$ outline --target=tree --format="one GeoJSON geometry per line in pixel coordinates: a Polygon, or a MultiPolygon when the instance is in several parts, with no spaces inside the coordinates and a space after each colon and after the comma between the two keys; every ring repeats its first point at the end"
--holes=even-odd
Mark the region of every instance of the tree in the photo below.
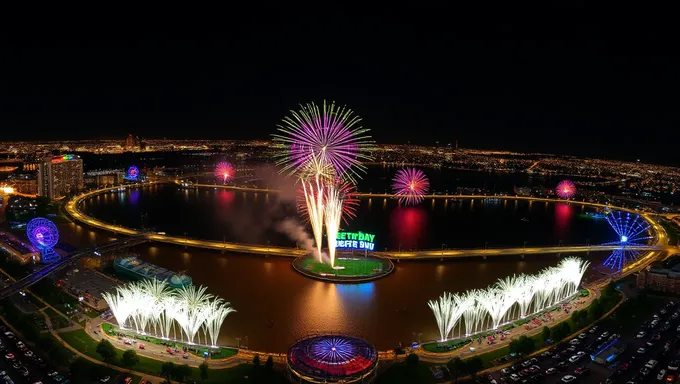
{"type": "Polygon", "coordinates": [[[410,353],[406,358],[406,364],[410,366],[413,366],[418,365],[419,361],[419,356],[414,353],[410,353]]]}
{"type": "Polygon", "coordinates": [[[260,359],[258,354],[255,354],[253,358],[253,364],[257,369],[260,365],[260,359]]]}
{"type": "Polygon", "coordinates": [[[569,324],[566,322],[561,322],[552,329],[552,336],[553,340],[557,342],[561,340],[570,334],[571,330],[569,324]]]}
{"type": "Polygon", "coordinates": [[[572,321],[576,327],[576,328],[580,328],[585,325],[588,321],[589,316],[586,310],[575,310],[572,314],[571,319],[572,317],[572,321]]]}
{"type": "Polygon", "coordinates": [[[71,378],[73,382],[86,382],[92,379],[92,364],[87,360],[81,357],[79,357],[71,363],[69,368],[71,374],[71,378]]]}
{"type": "Polygon", "coordinates": [[[102,358],[105,362],[110,363],[115,359],[116,355],[116,349],[107,339],[103,339],[97,344],[96,351],[102,358]]]}
{"type": "Polygon", "coordinates": [[[550,339],[551,333],[551,331],[549,327],[545,326],[542,329],[542,338],[544,341],[545,342],[550,339]]]}
{"type": "Polygon", "coordinates": [[[174,367],[172,377],[177,381],[181,382],[181,383],[185,381],[186,379],[191,377],[191,368],[186,364],[183,365],[174,367]]]}
{"type": "Polygon", "coordinates": [[[511,353],[522,354],[529,354],[535,350],[535,344],[533,339],[524,335],[517,339],[512,341],[509,346],[509,350],[511,353]]]}
{"type": "Polygon", "coordinates": [[[591,304],[588,309],[588,317],[591,321],[595,321],[597,320],[603,315],[604,311],[602,304],[600,299],[595,299],[591,304]]]}
{"type": "MultiPolygon", "coordinates": [[[[465,364],[466,370],[471,376],[475,376],[483,367],[483,361],[478,357],[474,357],[469,359],[465,360],[465,364]]],[[[532,342],[534,341],[530,339],[532,342]]]]}
{"type": "Polygon", "coordinates": [[[134,366],[138,364],[139,362],[139,358],[135,350],[130,349],[125,351],[122,356],[122,362],[121,360],[122,365],[129,368],[134,366]]]}
{"type": "Polygon", "coordinates": [[[175,369],[175,364],[171,362],[166,362],[161,365],[161,375],[169,382],[171,382],[175,369]]]}
{"type": "Polygon", "coordinates": [[[207,362],[204,362],[200,365],[199,366],[200,376],[203,381],[204,379],[204,381],[208,379],[208,374],[209,368],[207,364],[207,362]]]}
{"type": "Polygon", "coordinates": [[[459,377],[466,373],[466,365],[464,361],[458,357],[449,360],[447,364],[449,370],[454,379],[454,382],[457,382],[459,377]]]}
{"type": "Polygon", "coordinates": [[[269,355],[266,361],[264,366],[265,370],[269,371],[273,371],[274,370],[274,366],[273,357],[270,355],[269,355]]]}

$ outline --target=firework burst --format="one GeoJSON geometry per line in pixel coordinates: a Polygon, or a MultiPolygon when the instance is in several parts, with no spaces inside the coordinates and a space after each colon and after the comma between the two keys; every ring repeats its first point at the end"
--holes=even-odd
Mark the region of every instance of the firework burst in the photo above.
{"type": "Polygon", "coordinates": [[[361,118],[354,114],[352,110],[345,107],[337,107],[334,103],[328,104],[324,101],[322,108],[313,103],[300,106],[300,111],[291,111],[291,116],[284,118],[278,128],[278,133],[273,135],[273,139],[283,145],[284,149],[278,156],[277,164],[282,165],[282,171],[294,174],[306,167],[315,158],[332,166],[338,175],[345,175],[348,179],[353,180],[359,176],[359,172],[365,172],[365,168],[360,162],[364,160],[372,160],[369,152],[373,147],[373,142],[368,134],[369,130],[360,126],[361,118]]]}
{"type": "Polygon", "coordinates": [[[230,163],[224,161],[217,164],[215,171],[215,175],[218,179],[221,178],[224,184],[225,183],[233,178],[235,174],[233,167],[230,163]]]}
{"type": "Polygon", "coordinates": [[[576,186],[572,181],[568,180],[563,180],[557,185],[556,189],[556,193],[559,197],[567,200],[572,198],[576,191],[576,186]]]}
{"type": "Polygon", "coordinates": [[[424,199],[424,195],[429,191],[429,181],[425,174],[420,170],[413,168],[403,168],[397,172],[393,180],[392,188],[397,198],[401,204],[410,205],[415,205],[419,203],[424,199]]]}

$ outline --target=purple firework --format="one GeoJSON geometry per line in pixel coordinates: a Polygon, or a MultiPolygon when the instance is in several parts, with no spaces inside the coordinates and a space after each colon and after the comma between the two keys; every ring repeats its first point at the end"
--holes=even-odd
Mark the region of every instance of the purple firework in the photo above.
{"type": "Polygon", "coordinates": [[[424,199],[424,195],[429,191],[429,181],[425,174],[421,170],[414,168],[403,168],[398,171],[393,179],[392,187],[395,195],[401,204],[410,205],[414,205],[419,203],[424,199]]]}
{"type": "Polygon", "coordinates": [[[282,124],[278,125],[278,133],[273,135],[273,140],[283,144],[284,149],[278,156],[278,164],[283,166],[283,172],[295,173],[307,165],[312,159],[317,158],[324,162],[331,164],[338,176],[345,175],[352,180],[359,175],[358,171],[365,172],[365,167],[361,164],[362,160],[372,160],[369,152],[373,147],[373,142],[368,134],[369,130],[360,126],[361,118],[345,107],[336,107],[334,103],[328,105],[325,100],[322,108],[313,103],[300,106],[300,111],[291,111],[291,116],[283,119],[282,124]]]}
{"type": "Polygon", "coordinates": [[[556,189],[556,193],[559,197],[567,200],[572,198],[576,191],[576,186],[572,181],[568,180],[563,180],[557,185],[556,189]]]}

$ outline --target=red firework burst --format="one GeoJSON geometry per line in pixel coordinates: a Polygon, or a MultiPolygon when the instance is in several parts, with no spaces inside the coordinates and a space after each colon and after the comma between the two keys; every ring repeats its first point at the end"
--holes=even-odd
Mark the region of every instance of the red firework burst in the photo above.
{"type": "Polygon", "coordinates": [[[225,183],[230,180],[235,176],[235,171],[230,163],[223,161],[218,164],[215,170],[215,175],[218,179],[222,178],[224,184],[225,183]]]}
{"type": "Polygon", "coordinates": [[[572,181],[568,180],[563,180],[557,185],[556,189],[556,193],[560,198],[567,199],[571,199],[574,195],[576,191],[576,186],[572,181]]]}
{"type": "Polygon", "coordinates": [[[425,174],[421,170],[413,168],[403,168],[398,171],[393,179],[392,187],[395,195],[401,204],[410,205],[415,205],[419,203],[424,199],[424,195],[429,191],[429,181],[425,174]]]}

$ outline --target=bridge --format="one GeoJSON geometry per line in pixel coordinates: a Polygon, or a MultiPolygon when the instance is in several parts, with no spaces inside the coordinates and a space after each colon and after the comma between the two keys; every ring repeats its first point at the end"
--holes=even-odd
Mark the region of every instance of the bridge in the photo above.
{"type": "Polygon", "coordinates": [[[62,270],[72,265],[84,256],[88,256],[95,255],[95,252],[102,254],[144,243],[149,241],[145,233],[137,236],[123,239],[109,243],[105,245],[92,248],[86,250],[78,251],[62,257],[57,261],[45,265],[31,274],[0,289],[0,300],[4,299],[19,291],[30,287],[49,275],[62,270]]]}
{"type": "Polygon", "coordinates": [[[553,246],[531,247],[472,249],[461,249],[451,250],[447,249],[435,250],[384,252],[380,251],[371,253],[374,255],[394,259],[441,259],[479,257],[483,258],[516,255],[574,253],[579,253],[603,251],[610,251],[622,249],[628,251],[646,251],[644,252],[659,251],[680,250],[679,248],[673,246],[661,245],[591,245],[587,246],[553,246]]]}

